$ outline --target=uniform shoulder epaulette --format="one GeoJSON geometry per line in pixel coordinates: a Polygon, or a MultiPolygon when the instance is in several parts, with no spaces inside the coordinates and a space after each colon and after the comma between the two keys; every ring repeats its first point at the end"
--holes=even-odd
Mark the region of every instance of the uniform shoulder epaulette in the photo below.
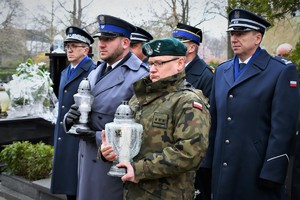
{"type": "Polygon", "coordinates": [[[292,61],[288,60],[288,59],[277,56],[272,56],[273,59],[285,65],[292,64],[292,61]]]}
{"type": "Polygon", "coordinates": [[[143,62],[141,63],[141,67],[145,67],[144,68],[148,70],[146,71],[150,71],[150,67],[146,64],[143,62]]]}
{"type": "Polygon", "coordinates": [[[233,60],[234,59],[229,59],[227,60],[226,60],[220,63],[218,66],[222,65],[233,60]]]}
{"type": "Polygon", "coordinates": [[[213,73],[215,72],[215,68],[213,66],[207,65],[208,69],[213,73]]]}

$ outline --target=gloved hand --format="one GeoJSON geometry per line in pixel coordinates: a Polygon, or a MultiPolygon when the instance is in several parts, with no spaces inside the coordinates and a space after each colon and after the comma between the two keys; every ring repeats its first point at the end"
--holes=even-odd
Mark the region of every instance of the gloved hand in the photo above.
{"type": "Polygon", "coordinates": [[[68,130],[69,129],[70,129],[75,122],[78,121],[79,118],[81,114],[80,113],[78,110],[78,106],[75,104],[73,104],[70,108],[67,114],[66,115],[65,123],[68,130]]]}
{"type": "Polygon", "coordinates": [[[209,168],[200,167],[197,171],[195,183],[195,189],[199,190],[200,194],[196,194],[195,200],[210,200],[211,198],[211,182],[212,170],[213,169],[209,168]]]}
{"type": "Polygon", "coordinates": [[[76,135],[75,136],[80,138],[87,142],[91,142],[92,143],[96,141],[96,131],[89,129],[83,129],[77,128],[76,131],[78,134],[76,135]]]}
{"type": "Polygon", "coordinates": [[[280,189],[281,185],[281,184],[268,180],[260,178],[258,180],[258,184],[259,188],[263,189],[272,190],[276,190],[280,189]]]}

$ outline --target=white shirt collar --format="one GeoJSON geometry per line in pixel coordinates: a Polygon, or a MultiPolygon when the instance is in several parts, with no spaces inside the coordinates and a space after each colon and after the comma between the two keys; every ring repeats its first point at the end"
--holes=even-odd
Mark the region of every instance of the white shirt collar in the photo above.
{"type": "Polygon", "coordinates": [[[243,62],[239,59],[239,64],[242,63],[243,63],[247,64],[251,58],[253,56],[250,57],[243,62]]]}
{"type": "Polygon", "coordinates": [[[112,69],[116,66],[117,66],[117,64],[124,58],[121,59],[114,63],[115,64],[109,65],[113,68],[112,69]]]}

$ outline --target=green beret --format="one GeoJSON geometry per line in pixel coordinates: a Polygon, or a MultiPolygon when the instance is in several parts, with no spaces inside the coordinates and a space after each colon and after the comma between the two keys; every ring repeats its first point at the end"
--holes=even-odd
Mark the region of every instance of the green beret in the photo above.
{"type": "Polygon", "coordinates": [[[169,38],[165,38],[154,40],[150,42],[144,44],[142,49],[144,54],[149,57],[162,56],[168,55],[177,56],[185,56],[186,54],[187,48],[181,41],[177,39],[172,37],[167,37],[169,38]]]}

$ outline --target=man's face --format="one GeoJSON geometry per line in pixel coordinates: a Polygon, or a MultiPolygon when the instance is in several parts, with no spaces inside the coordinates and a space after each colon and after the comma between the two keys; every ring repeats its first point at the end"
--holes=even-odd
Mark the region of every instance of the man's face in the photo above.
{"type": "Polygon", "coordinates": [[[111,38],[99,37],[98,46],[99,50],[99,54],[100,58],[110,64],[112,64],[119,60],[123,57],[124,51],[124,50],[126,47],[124,41],[129,39],[122,37],[117,37],[111,38]]]}
{"type": "Polygon", "coordinates": [[[284,58],[289,58],[290,55],[292,50],[292,46],[290,46],[287,44],[283,44],[279,46],[276,51],[276,55],[279,56],[283,57],[284,58]]]}
{"type": "Polygon", "coordinates": [[[141,42],[137,42],[135,43],[131,43],[130,46],[132,53],[134,53],[139,59],[143,61],[146,57],[143,53],[142,51],[142,47],[143,43],[141,42]]]}
{"type": "Polygon", "coordinates": [[[89,49],[88,45],[84,43],[68,42],[65,45],[65,49],[67,53],[67,57],[69,62],[73,64],[71,65],[76,65],[88,54],[89,50],[89,49]]]}
{"type": "Polygon", "coordinates": [[[234,53],[243,61],[253,55],[260,43],[262,38],[262,34],[256,31],[252,31],[240,32],[231,31],[231,45],[234,53]]]}
{"type": "Polygon", "coordinates": [[[153,82],[155,82],[163,78],[165,78],[173,75],[176,74],[184,69],[184,57],[168,56],[157,56],[155,57],[149,57],[148,64],[149,62],[150,70],[150,80],[153,82]]]}

